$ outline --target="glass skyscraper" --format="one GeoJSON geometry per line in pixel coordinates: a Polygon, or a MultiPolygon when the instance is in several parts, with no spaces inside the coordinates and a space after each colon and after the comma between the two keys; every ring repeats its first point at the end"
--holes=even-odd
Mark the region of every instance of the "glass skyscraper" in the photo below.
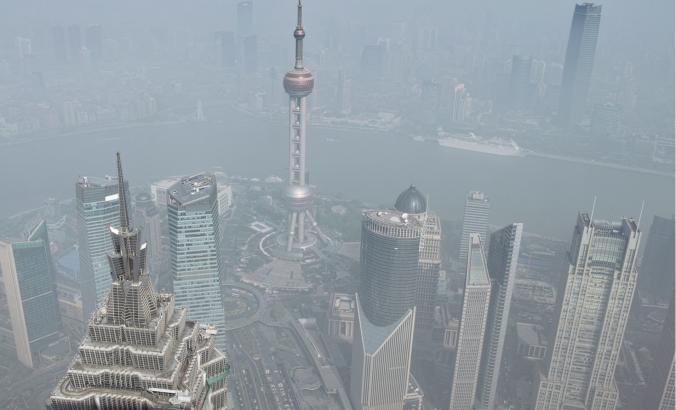
{"type": "Polygon", "coordinates": [[[637,280],[636,260],[641,235],[636,223],[629,218],[618,222],[594,221],[589,215],[582,213],[578,217],[569,253],[569,265],[562,297],[559,301],[560,310],[554,343],[550,352],[548,372],[540,381],[536,406],[537,410],[590,409],[615,409],[618,399],[618,393],[615,382],[615,369],[620,353],[637,280]]]}
{"type": "Polygon", "coordinates": [[[478,233],[482,243],[486,243],[488,231],[488,216],[490,208],[490,202],[488,197],[485,193],[477,191],[473,191],[469,193],[465,203],[463,221],[461,240],[459,247],[458,259],[460,262],[463,273],[466,268],[471,233],[478,233]]]}
{"type": "Polygon", "coordinates": [[[112,251],[112,243],[110,239],[108,228],[119,221],[119,200],[117,179],[112,177],[99,178],[95,177],[81,177],[76,184],[76,197],[78,220],[78,236],[80,265],[79,280],[83,310],[83,319],[85,323],[98,304],[103,301],[110,287],[111,281],[109,269],[106,257],[108,252],[112,251]]]}
{"type": "Polygon", "coordinates": [[[216,177],[210,174],[199,174],[182,179],[171,187],[168,192],[168,210],[170,249],[170,262],[173,279],[173,286],[177,305],[187,307],[190,319],[214,326],[220,331],[216,336],[217,344],[222,349],[225,344],[224,328],[225,322],[220,283],[221,264],[219,249],[220,239],[216,177]]]}
{"type": "Polygon", "coordinates": [[[558,113],[560,122],[564,124],[577,122],[586,107],[586,102],[589,89],[600,25],[602,6],[591,3],[576,4],[568,41],[562,78],[558,113]]]}
{"type": "Polygon", "coordinates": [[[61,318],[59,312],[55,281],[46,222],[42,221],[34,227],[25,240],[10,242],[0,241],[0,269],[5,296],[8,304],[12,331],[17,357],[27,368],[39,365],[40,353],[51,344],[63,337],[61,318]]]}

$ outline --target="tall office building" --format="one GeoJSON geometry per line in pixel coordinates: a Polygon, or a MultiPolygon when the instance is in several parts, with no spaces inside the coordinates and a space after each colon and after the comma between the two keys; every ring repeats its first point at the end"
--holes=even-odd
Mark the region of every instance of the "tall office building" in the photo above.
{"type": "Polygon", "coordinates": [[[458,258],[462,267],[462,271],[465,271],[470,241],[470,233],[479,233],[482,243],[486,243],[488,232],[488,216],[490,208],[490,203],[489,199],[484,193],[477,191],[471,191],[468,196],[465,203],[463,219],[463,224],[458,258]]]}
{"type": "Polygon", "coordinates": [[[293,69],[286,73],[283,83],[285,90],[289,96],[289,150],[288,185],[285,193],[288,208],[287,237],[285,241],[287,253],[297,253],[311,246],[315,239],[307,232],[306,221],[317,225],[309,211],[312,200],[312,193],[306,181],[306,122],[307,96],[313,91],[314,81],[313,74],[304,67],[303,56],[303,41],[305,34],[302,23],[302,4],[299,0],[297,11],[297,24],[293,34],[295,39],[295,63],[293,69]]]}
{"type": "Polygon", "coordinates": [[[487,262],[488,271],[491,281],[491,294],[484,347],[481,362],[478,396],[478,408],[485,409],[494,409],[502,361],[502,356],[508,324],[512,296],[516,275],[523,228],[522,223],[513,223],[491,234],[487,262]]]}
{"type": "Polygon", "coordinates": [[[466,107],[466,102],[468,95],[464,84],[459,84],[454,87],[452,98],[451,115],[451,121],[461,123],[465,121],[466,107]]]}
{"type": "Polygon", "coordinates": [[[61,318],[59,312],[54,273],[46,222],[42,221],[30,231],[25,240],[13,241],[0,241],[0,271],[4,296],[8,304],[11,329],[18,360],[27,367],[35,367],[39,364],[42,352],[55,342],[64,339],[61,318]]]}
{"type": "Polygon", "coordinates": [[[560,315],[558,321],[555,340],[549,356],[548,372],[540,381],[536,405],[536,410],[593,409],[614,409],[618,399],[614,376],[637,280],[636,259],[641,234],[635,222],[629,218],[613,223],[593,220],[589,215],[583,213],[578,216],[569,253],[569,267],[563,292],[559,302],[560,315]]]}
{"type": "Polygon", "coordinates": [[[216,178],[210,174],[199,174],[182,179],[170,188],[168,194],[168,210],[170,253],[170,262],[173,280],[173,286],[177,304],[188,309],[190,319],[213,325],[220,331],[216,337],[218,347],[223,348],[225,343],[224,326],[224,311],[221,294],[220,279],[221,270],[219,222],[216,178]]]}
{"type": "Polygon", "coordinates": [[[147,238],[148,269],[153,281],[157,285],[167,285],[162,282],[160,277],[161,262],[163,258],[162,251],[162,217],[150,194],[146,192],[142,192],[135,196],[135,219],[139,225],[147,238]]]}
{"type": "Polygon", "coordinates": [[[83,307],[83,320],[85,324],[89,316],[95,309],[97,304],[103,301],[110,287],[111,279],[107,265],[106,256],[112,249],[112,243],[109,236],[108,227],[119,220],[119,205],[118,184],[117,180],[111,177],[100,178],[92,177],[81,177],[76,184],[76,199],[78,218],[78,239],[80,264],[79,281],[81,290],[83,307]]]}
{"type": "Polygon", "coordinates": [[[457,347],[451,382],[450,410],[465,410],[474,408],[479,377],[482,352],[486,330],[491,292],[491,282],[489,276],[486,259],[479,233],[472,233],[469,238],[468,249],[468,258],[457,347]]]}
{"type": "Polygon", "coordinates": [[[559,119],[562,124],[574,123],[578,121],[585,109],[590,83],[600,25],[602,6],[591,3],[576,4],[570,31],[566,53],[562,78],[559,103],[559,119]]]}
{"type": "Polygon", "coordinates": [[[524,108],[527,104],[530,95],[531,85],[530,79],[532,64],[532,57],[523,57],[519,55],[514,55],[512,59],[512,65],[509,86],[509,104],[512,105],[508,108],[515,110],[524,108]]]}
{"type": "Polygon", "coordinates": [[[240,38],[246,37],[254,34],[253,11],[254,3],[250,0],[245,0],[237,3],[237,33],[240,38]]]}
{"type": "Polygon", "coordinates": [[[59,381],[49,400],[49,408],[55,410],[90,409],[226,409],[226,377],[228,369],[224,355],[214,347],[213,329],[188,320],[185,308],[177,306],[172,294],[159,294],[154,291],[146,267],[147,245],[141,242],[141,232],[131,226],[119,153],[117,154],[118,178],[121,188],[119,194],[121,206],[119,225],[108,228],[114,248],[107,257],[112,281],[105,305],[99,307],[88,323],[87,333],[65,377],[59,381]]]}
{"type": "Polygon", "coordinates": [[[666,299],[671,297],[674,287],[675,265],[674,253],[675,251],[675,223],[674,218],[664,218],[659,216],[655,216],[652,222],[648,236],[644,253],[641,260],[641,264],[639,280],[639,291],[657,295],[666,299]]]}
{"type": "Polygon", "coordinates": [[[673,410],[676,406],[675,388],[676,378],[676,358],[674,354],[676,341],[675,328],[675,302],[673,294],[674,290],[672,287],[672,298],[664,324],[661,337],[655,353],[655,364],[656,368],[649,375],[646,392],[646,397],[644,402],[647,410],[673,410]]]}
{"type": "Polygon", "coordinates": [[[415,307],[406,310],[403,315],[390,324],[381,326],[373,323],[369,320],[357,294],[355,298],[356,309],[350,383],[351,381],[350,394],[353,408],[357,410],[380,410],[403,409],[406,394],[408,390],[410,377],[410,365],[414,331],[416,311],[415,307]]]}
{"type": "Polygon", "coordinates": [[[400,194],[393,210],[369,210],[364,212],[362,223],[361,252],[361,275],[360,294],[364,311],[371,322],[378,326],[386,326],[401,318],[408,310],[417,305],[418,312],[417,326],[431,324],[433,313],[433,300],[438,285],[440,258],[439,253],[441,230],[438,216],[428,212],[425,198],[415,187],[411,186],[400,194]]]}

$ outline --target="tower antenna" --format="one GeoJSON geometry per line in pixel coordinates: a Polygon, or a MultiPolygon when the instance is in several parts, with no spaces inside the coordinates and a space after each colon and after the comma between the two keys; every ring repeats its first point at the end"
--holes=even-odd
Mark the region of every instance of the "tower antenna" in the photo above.
{"type": "Polygon", "coordinates": [[[120,226],[123,231],[129,228],[129,218],[127,200],[121,161],[121,156],[119,151],[116,155],[117,159],[118,185],[119,198],[120,216],[120,226]]]}

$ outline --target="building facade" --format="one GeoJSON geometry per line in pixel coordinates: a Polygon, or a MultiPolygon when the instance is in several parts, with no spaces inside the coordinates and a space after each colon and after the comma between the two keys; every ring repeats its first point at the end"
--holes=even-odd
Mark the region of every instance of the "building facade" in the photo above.
{"type": "Polygon", "coordinates": [[[473,191],[469,193],[465,203],[461,239],[459,246],[458,260],[460,261],[462,272],[466,271],[466,267],[471,233],[478,233],[483,244],[487,243],[488,227],[488,218],[490,207],[490,201],[487,195],[482,192],[477,191],[473,191]]]}
{"type": "Polygon", "coordinates": [[[652,373],[648,383],[645,402],[646,408],[650,410],[673,410],[676,406],[675,388],[676,380],[676,358],[674,354],[676,341],[675,328],[675,303],[673,295],[664,324],[661,337],[656,351],[655,362],[656,367],[652,373]]]}
{"type": "Polygon", "coordinates": [[[471,233],[469,240],[469,257],[466,274],[456,354],[451,383],[450,410],[465,410],[475,408],[482,352],[485,338],[491,292],[491,284],[485,256],[479,233],[471,233]]]}
{"type": "Polygon", "coordinates": [[[199,174],[182,179],[170,188],[168,194],[168,208],[170,255],[170,263],[173,281],[173,286],[177,304],[188,309],[190,319],[215,326],[219,331],[216,337],[218,348],[224,348],[225,340],[224,336],[225,322],[220,283],[221,267],[217,187],[215,177],[210,174],[199,174]]]}
{"type": "Polygon", "coordinates": [[[559,301],[560,312],[554,341],[549,357],[548,371],[540,381],[536,405],[536,410],[591,409],[615,409],[618,399],[614,376],[637,280],[636,260],[641,234],[635,222],[629,218],[615,223],[594,220],[587,214],[579,214],[569,253],[569,267],[566,277],[565,289],[559,301]]]}
{"type": "Polygon", "coordinates": [[[591,3],[576,4],[570,30],[563,71],[560,94],[558,115],[561,123],[565,124],[578,122],[586,107],[596,48],[600,24],[602,6],[591,3]]]}
{"type": "Polygon", "coordinates": [[[373,323],[368,319],[357,293],[355,300],[357,311],[355,318],[355,330],[352,354],[350,394],[353,408],[357,410],[384,410],[403,409],[408,397],[410,382],[410,366],[415,325],[415,307],[406,311],[399,319],[388,325],[380,326],[373,323]]]}
{"type": "Polygon", "coordinates": [[[488,271],[491,282],[491,297],[484,349],[481,362],[481,369],[479,387],[479,408],[493,409],[495,405],[495,398],[498,387],[503,351],[507,329],[513,291],[515,284],[523,227],[522,223],[513,223],[491,234],[487,262],[488,271]]]}
{"type": "Polygon", "coordinates": [[[83,320],[86,324],[90,314],[96,309],[97,304],[103,302],[110,287],[111,281],[106,259],[107,255],[112,249],[108,228],[119,220],[119,206],[118,183],[116,179],[112,177],[99,178],[95,177],[81,177],[76,184],[76,197],[78,220],[78,239],[80,263],[79,281],[81,290],[83,307],[83,320]]]}
{"type": "MultiPolygon", "coordinates": [[[[90,319],[86,335],[65,377],[58,382],[50,397],[48,407],[53,410],[122,409],[188,409],[203,408],[226,409],[226,377],[228,370],[224,355],[215,348],[212,328],[187,320],[186,309],[176,306],[173,294],[159,294],[154,291],[147,270],[147,245],[141,242],[140,232],[131,226],[124,189],[119,191],[121,213],[118,226],[108,228],[114,248],[108,255],[111,287],[105,301],[90,319]]],[[[122,185],[124,180],[118,153],[118,178],[122,185]]]]}
{"type": "Polygon", "coordinates": [[[0,241],[0,272],[2,279],[3,290],[9,310],[9,317],[17,358],[24,365],[31,368],[39,366],[42,352],[55,342],[64,339],[62,323],[59,310],[54,273],[46,222],[42,221],[31,230],[24,241],[0,241]]]}

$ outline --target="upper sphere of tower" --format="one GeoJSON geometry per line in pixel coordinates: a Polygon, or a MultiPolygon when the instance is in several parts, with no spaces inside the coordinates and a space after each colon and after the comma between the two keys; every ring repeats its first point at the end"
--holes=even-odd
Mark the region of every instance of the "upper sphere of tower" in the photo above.
{"type": "Polygon", "coordinates": [[[308,95],[312,92],[314,84],[314,79],[312,73],[304,68],[300,69],[295,68],[286,73],[283,81],[284,89],[289,95],[297,97],[303,97],[308,95]]]}
{"type": "Polygon", "coordinates": [[[294,34],[293,34],[296,39],[303,39],[305,36],[305,32],[303,28],[301,27],[297,27],[294,32],[294,34]]]}
{"type": "Polygon", "coordinates": [[[395,209],[401,212],[411,214],[418,214],[426,212],[427,208],[427,202],[423,194],[412,185],[402,192],[398,197],[395,203],[395,209]]]}

